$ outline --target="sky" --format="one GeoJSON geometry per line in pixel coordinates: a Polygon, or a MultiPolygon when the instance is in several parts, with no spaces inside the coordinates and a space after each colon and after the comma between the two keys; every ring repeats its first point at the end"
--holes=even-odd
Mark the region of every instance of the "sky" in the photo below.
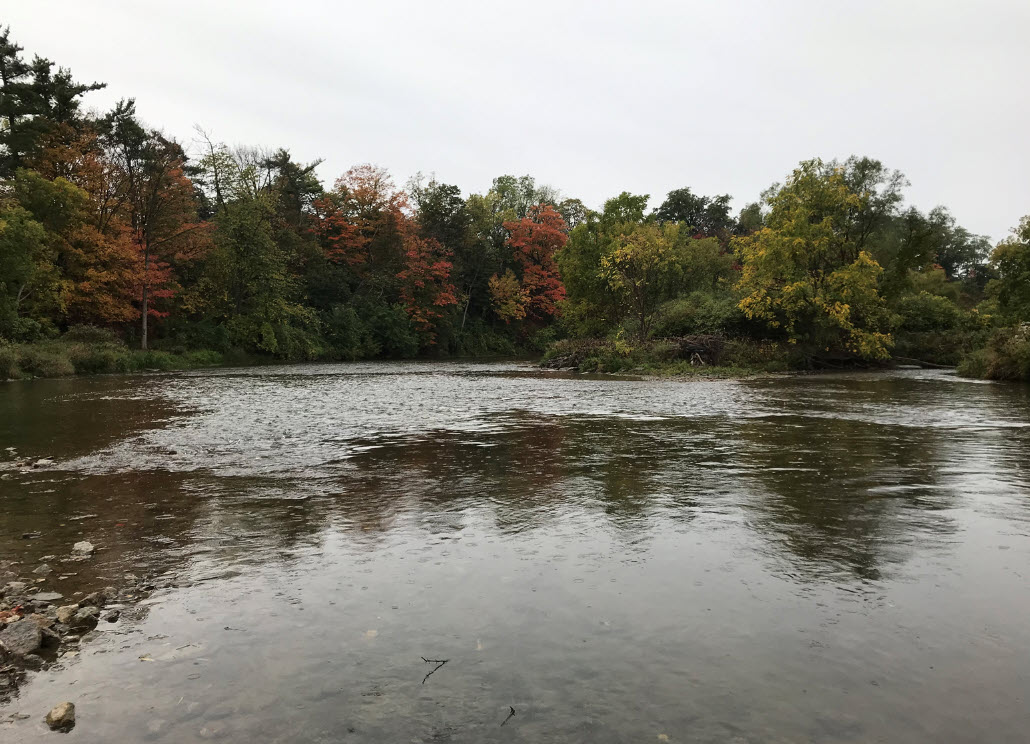
{"type": "Polygon", "coordinates": [[[787,0],[477,1],[177,0],[0,0],[0,23],[10,24],[12,38],[26,49],[72,69],[79,80],[107,82],[109,88],[86,99],[99,110],[122,98],[135,97],[142,119],[189,145],[199,124],[218,142],[289,149],[298,161],[325,160],[318,173],[329,183],[355,163],[371,162],[389,169],[399,185],[419,171],[479,193],[499,174],[530,175],[595,208],[621,191],[650,194],[653,208],[673,189],[688,186],[697,194],[731,194],[737,211],[805,159],[868,155],[908,176],[907,201],[923,210],[945,204],[966,229],[1001,240],[1030,208],[1030,0],[787,0]]]}

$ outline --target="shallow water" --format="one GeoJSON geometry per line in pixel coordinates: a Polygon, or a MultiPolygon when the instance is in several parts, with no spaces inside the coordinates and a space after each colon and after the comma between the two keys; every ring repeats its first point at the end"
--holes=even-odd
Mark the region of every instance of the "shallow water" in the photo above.
{"type": "Polygon", "coordinates": [[[57,701],[74,700],[79,720],[68,741],[154,742],[626,742],[1024,742],[1030,729],[1030,388],[963,381],[940,373],[851,374],[707,382],[648,381],[566,376],[515,364],[401,363],[277,367],[188,374],[19,382],[0,386],[0,553],[31,568],[44,558],[70,577],[50,583],[67,596],[120,582],[123,574],[162,574],[176,584],[31,681],[0,713],[31,717],[0,724],[0,741],[53,741],[41,718],[57,701]],[[91,562],[60,563],[80,538],[100,548],[91,562]],[[28,473],[14,468],[14,461],[43,456],[56,462],[28,473]]]}

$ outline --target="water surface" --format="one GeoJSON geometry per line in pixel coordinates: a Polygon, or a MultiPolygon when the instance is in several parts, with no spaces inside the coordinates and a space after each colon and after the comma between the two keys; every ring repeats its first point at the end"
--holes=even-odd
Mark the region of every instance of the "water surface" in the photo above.
{"type": "Polygon", "coordinates": [[[626,742],[1022,742],[1030,729],[1030,395],[1026,387],[968,382],[940,373],[851,374],[706,382],[650,381],[560,375],[517,364],[400,363],[277,367],[184,374],[21,382],[0,386],[0,553],[31,567],[45,558],[68,577],[52,583],[68,597],[145,573],[172,582],[74,656],[37,675],[0,714],[29,713],[31,719],[0,724],[0,740],[53,741],[41,718],[57,701],[74,700],[79,720],[68,741],[153,742],[626,742]],[[86,538],[100,549],[89,562],[61,565],[73,542],[86,538]],[[42,456],[54,463],[26,473],[13,463],[42,456]],[[434,675],[422,658],[449,660],[434,675]]]}

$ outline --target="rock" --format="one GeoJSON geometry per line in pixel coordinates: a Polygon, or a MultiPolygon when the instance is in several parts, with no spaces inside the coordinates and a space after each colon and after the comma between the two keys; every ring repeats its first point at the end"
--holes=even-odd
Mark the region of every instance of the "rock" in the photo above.
{"type": "Polygon", "coordinates": [[[11,581],[4,586],[2,592],[4,596],[20,595],[24,593],[27,587],[26,582],[16,581],[11,581]]]}
{"type": "Polygon", "coordinates": [[[72,552],[74,555],[89,556],[93,554],[95,550],[95,546],[91,543],[87,541],[81,541],[74,544],[72,548],[72,552]]]}
{"type": "Polygon", "coordinates": [[[75,613],[69,624],[73,627],[80,628],[85,627],[94,628],[97,624],[99,620],[100,612],[98,608],[94,607],[80,607],[75,613]]]}
{"type": "Polygon", "coordinates": [[[67,625],[71,622],[74,617],[76,612],[79,608],[78,605],[67,605],[67,606],[58,607],[56,617],[58,622],[67,625]]]}
{"type": "Polygon", "coordinates": [[[42,532],[35,531],[33,532],[27,532],[22,534],[22,539],[35,539],[41,537],[42,532]]]}
{"type": "Polygon", "coordinates": [[[120,610],[112,610],[105,615],[103,619],[108,622],[113,623],[118,621],[120,617],[120,610]]]}
{"type": "Polygon", "coordinates": [[[52,572],[54,570],[47,563],[43,563],[35,569],[33,570],[33,574],[42,575],[46,575],[52,572]]]}
{"type": "Polygon", "coordinates": [[[107,603],[108,598],[104,592],[98,592],[100,591],[88,594],[79,601],[79,606],[87,606],[102,607],[107,603]]]}
{"type": "Polygon", "coordinates": [[[31,467],[35,469],[46,467],[50,466],[54,464],[54,460],[49,458],[42,458],[33,462],[31,467]]]}
{"type": "Polygon", "coordinates": [[[75,707],[73,703],[69,702],[63,702],[53,708],[47,715],[45,721],[52,730],[65,731],[71,730],[75,724],[75,707]]]}
{"type": "Polygon", "coordinates": [[[61,641],[61,637],[54,629],[47,627],[41,629],[42,635],[41,646],[47,648],[56,648],[60,646],[61,641]]]}
{"type": "Polygon", "coordinates": [[[30,615],[25,619],[36,623],[41,628],[49,628],[54,624],[54,620],[44,615],[37,613],[35,613],[30,615]]]}
{"type": "Polygon", "coordinates": [[[0,646],[9,653],[18,657],[23,657],[34,652],[40,648],[42,641],[42,630],[38,624],[28,619],[23,619],[8,625],[0,634],[0,646]]]}
{"type": "Polygon", "coordinates": [[[33,601],[43,602],[47,603],[54,602],[63,598],[62,594],[55,592],[40,592],[32,596],[33,601]]]}

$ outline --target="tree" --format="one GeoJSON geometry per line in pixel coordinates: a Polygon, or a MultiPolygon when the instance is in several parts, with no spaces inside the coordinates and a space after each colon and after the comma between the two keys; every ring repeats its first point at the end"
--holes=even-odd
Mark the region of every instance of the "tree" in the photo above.
{"type": "Polygon", "coordinates": [[[738,287],[742,297],[739,307],[748,318],[765,321],[771,329],[782,329],[792,343],[804,342],[817,351],[845,352],[869,359],[887,358],[892,342],[889,313],[877,287],[882,268],[864,247],[882,209],[871,190],[853,191],[847,168],[816,160],[803,162],[784,185],[766,196],[770,211],[765,227],[750,236],[734,239],[743,267],[738,287]]]}
{"type": "Polygon", "coordinates": [[[53,62],[37,56],[28,65],[20,58],[22,48],[10,40],[8,27],[0,30],[0,177],[9,177],[37,153],[43,140],[64,124],[70,131],[81,125],[80,98],[86,93],[102,89],[106,85],[99,83],[84,84],[75,82],[67,69],[54,67],[53,62]]]}
{"type": "Polygon", "coordinates": [[[148,349],[149,316],[161,317],[167,314],[151,305],[152,301],[173,297],[177,291],[172,268],[173,259],[193,259],[203,250],[206,225],[197,219],[194,186],[184,173],[186,158],[181,146],[156,131],[145,129],[136,119],[133,101],[120,103],[112,122],[109,137],[117,166],[121,174],[129,223],[141,263],[140,307],[141,327],[141,349],[148,349]]]}
{"type": "Polygon", "coordinates": [[[601,273],[611,290],[620,296],[625,306],[637,320],[639,340],[646,339],[656,312],[665,295],[663,291],[674,276],[678,273],[676,245],[680,228],[679,223],[664,224],[645,223],[626,226],[626,230],[616,238],[614,250],[601,258],[601,273]]]}
{"type": "Polygon", "coordinates": [[[729,204],[732,198],[728,195],[710,197],[693,194],[690,188],[682,188],[670,192],[664,202],[655,212],[656,219],[660,222],[682,222],[687,225],[690,232],[707,236],[718,236],[729,232],[734,226],[734,221],[730,214],[729,204]]]}
{"type": "Polygon", "coordinates": [[[1024,322],[1030,321],[1030,215],[1022,218],[1018,227],[1013,230],[1010,237],[1000,242],[992,254],[992,261],[999,273],[999,278],[989,284],[990,293],[995,296],[1002,311],[1015,321],[1024,322]]]}
{"type": "Polygon", "coordinates": [[[428,345],[435,345],[435,327],[443,315],[443,309],[457,303],[454,286],[451,282],[452,263],[448,260],[451,254],[434,238],[422,238],[416,234],[414,226],[410,226],[405,236],[406,260],[405,269],[397,274],[401,282],[400,297],[413,324],[426,336],[428,345]]]}
{"type": "Polygon", "coordinates": [[[565,245],[567,238],[567,225],[559,213],[549,205],[538,205],[530,209],[526,217],[516,222],[506,222],[503,227],[510,232],[506,244],[513,252],[513,260],[521,272],[519,282],[526,296],[525,315],[530,320],[547,321],[557,313],[559,303],[565,298],[565,291],[554,255],[565,245]]]}
{"type": "Polygon", "coordinates": [[[24,315],[27,306],[41,287],[49,260],[46,233],[42,225],[34,220],[30,212],[19,206],[0,207],[0,338],[24,340],[20,321],[24,315]]]}

